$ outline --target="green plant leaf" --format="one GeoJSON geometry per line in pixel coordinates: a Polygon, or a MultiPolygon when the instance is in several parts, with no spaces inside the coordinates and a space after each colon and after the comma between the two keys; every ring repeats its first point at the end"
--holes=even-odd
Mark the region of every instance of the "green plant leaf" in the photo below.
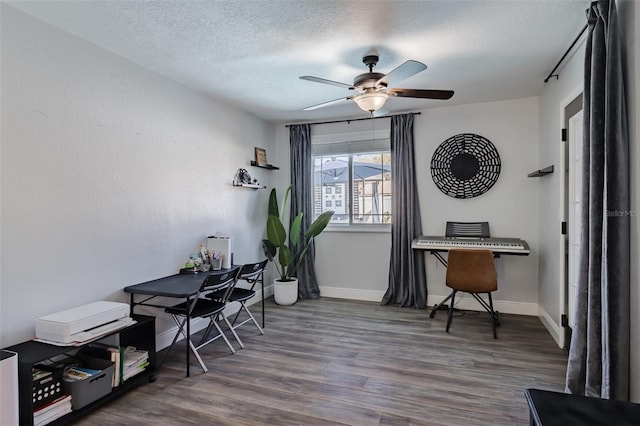
{"type": "Polygon", "coordinates": [[[277,248],[269,241],[265,239],[262,240],[262,245],[265,256],[272,262],[277,253],[277,248]]]}
{"type": "Polygon", "coordinates": [[[299,238],[301,229],[303,214],[301,211],[294,219],[291,225],[289,233],[289,239],[291,247],[297,246],[299,238]]]}
{"type": "MultiPolygon", "coordinates": [[[[291,252],[288,246],[284,245],[280,247],[279,254],[279,261],[282,266],[286,269],[286,267],[290,265],[292,260],[292,256],[291,252]]],[[[288,276],[285,271],[284,275],[288,276]]]]}
{"type": "Polygon", "coordinates": [[[273,187],[270,193],[268,207],[268,215],[270,216],[274,216],[279,217],[278,202],[277,200],[276,189],[274,188],[273,187]]]}
{"type": "Polygon", "coordinates": [[[321,233],[326,227],[329,223],[334,213],[333,211],[325,211],[317,217],[315,221],[309,227],[305,234],[305,239],[309,240],[315,237],[321,233]]]}
{"type": "Polygon", "coordinates": [[[284,222],[285,208],[288,198],[292,189],[292,185],[289,185],[286,190],[283,199],[280,212],[280,220],[284,222]]]}
{"type": "Polygon", "coordinates": [[[267,238],[270,243],[277,247],[282,248],[286,241],[287,236],[286,231],[279,218],[275,216],[270,215],[267,219],[267,238]]]}
{"type": "Polygon", "coordinates": [[[266,225],[266,238],[263,242],[263,248],[265,255],[274,265],[282,281],[289,281],[307,253],[314,237],[321,233],[329,223],[334,212],[330,211],[322,213],[311,225],[307,232],[301,237],[303,213],[298,213],[290,224],[288,237],[283,223],[285,214],[285,208],[292,188],[291,184],[286,190],[280,209],[278,209],[277,195],[274,187],[271,191],[268,206],[269,214],[266,225]],[[290,242],[289,246],[285,243],[290,242]]]}
{"type": "Polygon", "coordinates": [[[274,260],[277,254],[277,248],[269,241],[263,238],[262,243],[263,250],[265,255],[275,266],[279,276],[281,277],[285,276],[284,270],[279,263],[274,260]]]}

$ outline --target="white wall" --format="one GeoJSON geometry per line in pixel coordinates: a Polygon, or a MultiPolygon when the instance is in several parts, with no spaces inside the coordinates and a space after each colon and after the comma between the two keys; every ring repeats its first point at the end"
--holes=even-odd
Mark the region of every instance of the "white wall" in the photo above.
{"type": "MultiPolygon", "coordinates": [[[[271,151],[274,139],[273,126],[251,115],[204,96],[111,53],[2,5],[2,33],[1,258],[0,347],[34,337],[34,318],[96,300],[128,301],[122,287],[176,273],[209,233],[222,232],[233,235],[237,263],[263,258],[259,245],[264,226],[268,192],[231,187],[235,170],[243,166],[267,185],[276,173],[248,167],[256,145],[271,151]]],[[[156,325],[160,333],[170,325],[161,319],[156,325]]]]}
{"type": "MultiPolygon", "coordinates": [[[[526,177],[527,173],[538,169],[538,98],[526,98],[506,101],[428,109],[415,116],[415,153],[418,171],[417,182],[421,206],[423,232],[432,235],[443,235],[447,220],[469,221],[486,220],[490,222],[492,235],[499,237],[521,237],[531,245],[531,257],[503,256],[498,262],[500,285],[495,298],[499,311],[537,315],[537,258],[538,234],[537,203],[539,180],[526,177]],[[500,178],[491,190],[477,198],[465,200],[453,199],[441,193],[434,184],[430,174],[429,164],[436,147],[450,136],[465,132],[477,133],[489,139],[496,147],[501,157],[502,167],[500,178]]],[[[389,263],[390,233],[326,232],[317,239],[317,268],[321,294],[327,296],[380,301],[387,287],[389,263]]],[[[389,120],[368,121],[312,126],[312,135],[379,130],[389,127],[389,120]]],[[[444,271],[431,255],[426,255],[429,304],[445,297],[449,292],[444,285],[444,271]]],[[[288,134],[283,126],[279,126],[276,134],[281,166],[288,163],[288,134]]],[[[469,304],[468,308],[483,309],[475,302],[469,304]]]]}
{"type": "Polygon", "coordinates": [[[630,344],[631,350],[630,369],[630,383],[631,399],[635,402],[640,402],[640,290],[639,286],[640,280],[639,268],[640,262],[640,254],[638,248],[638,240],[640,236],[638,221],[640,214],[640,199],[638,195],[638,189],[640,185],[640,176],[637,172],[640,168],[640,153],[638,149],[640,134],[640,85],[636,82],[640,71],[640,56],[637,52],[640,48],[640,8],[636,2],[631,0],[623,0],[618,3],[619,16],[621,17],[621,24],[624,49],[623,62],[625,69],[625,83],[627,91],[627,101],[629,130],[630,152],[631,186],[631,268],[631,313],[630,344]]]}
{"type": "MultiPolygon", "coordinates": [[[[499,311],[532,315],[536,314],[538,257],[537,200],[540,178],[527,178],[527,174],[544,166],[538,163],[536,156],[538,148],[538,99],[534,97],[496,102],[430,109],[416,117],[415,129],[417,166],[419,170],[418,181],[424,235],[443,235],[446,221],[489,221],[492,237],[517,237],[527,241],[531,250],[531,256],[502,256],[497,262],[499,278],[498,290],[494,295],[494,303],[499,311]],[[501,158],[501,174],[495,185],[483,195],[470,199],[455,199],[441,193],[431,178],[429,165],[435,149],[442,141],[458,133],[476,133],[490,140],[496,148],[501,158]]],[[[432,255],[426,255],[428,284],[430,303],[437,302],[450,293],[444,283],[445,271],[432,255]]],[[[479,308],[478,304],[472,301],[465,308],[479,308]]]]}

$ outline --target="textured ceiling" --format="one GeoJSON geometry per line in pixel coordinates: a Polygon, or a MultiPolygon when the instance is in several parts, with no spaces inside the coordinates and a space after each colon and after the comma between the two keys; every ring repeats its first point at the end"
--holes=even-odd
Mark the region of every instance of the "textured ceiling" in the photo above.
{"type": "Polygon", "coordinates": [[[367,71],[360,59],[374,48],[381,58],[374,71],[386,73],[406,60],[413,59],[427,64],[427,70],[398,84],[402,88],[455,90],[454,98],[446,101],[400,98],[388,99],[386,107],[391,113],[436,107],[539,95],[544,79],[583,27],[588,0],[521,0],[499,1],[477,0],[384,1],[378,0],[339,1],[307,0],[237,1],[8,1],[11,6],[113,52],[156,72],[271,121],[301,122],[317,120],[362,117],[368,115],[351,102],[310,111],[301,111],[305,107],[352,94],[343,88],[300,80],[300,75],[311,75],[350,84],[355,76],[367,71]]]}

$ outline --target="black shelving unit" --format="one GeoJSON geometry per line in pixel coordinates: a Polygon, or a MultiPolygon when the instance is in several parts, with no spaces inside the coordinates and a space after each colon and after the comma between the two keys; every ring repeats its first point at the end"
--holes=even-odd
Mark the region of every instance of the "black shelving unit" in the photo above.
{"type": "Polygon", "coordinates": [[[539,177],[548,175],[553,173],[554,171],[554,166],[552,165],[542,169],[532,172],[527,175],[529,177],[539,177]]]}
{"type": "Polygon", "coordinates": [[[270,170],[279,170],[279,167],[274,166],[270,164],[267,164],[263,165],[259,164],[255,161],[252,161],[250,162],[251,166],[262,168],[270,170]]]}
{"type": "MultiPolygon", "coordinates": [[[[85,406],[79,410],[75,410],[48,424],[51,425],[66,425],[89,413],[104,404],[120,396],[129,390],[141,384],[156,381],[156,365],[155,317],[143,315],[132,315],[137,322],[125,328],[109,334],[98,340],[116,337],[120,346],[132,346],[148,351],[149,355],[149,365],[144,372],[137,374],[115,388],[107,395],[85,406]]],[[[19,417],[21,426],[33,426],[32,377],[32,367],[36,364],[64,354],[74,354],[83,347],[57,346],[34,341],[27,341],[5,349],[18,353],[18,379],[19,417]]]]}

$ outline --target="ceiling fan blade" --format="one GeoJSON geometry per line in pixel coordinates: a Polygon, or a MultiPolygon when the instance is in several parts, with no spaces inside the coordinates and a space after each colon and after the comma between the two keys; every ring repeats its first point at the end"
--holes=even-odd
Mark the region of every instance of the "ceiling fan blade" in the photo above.
{"type": "Polygon", "coordinates": [[[406,89],[393,88],[386,91],[391,96],[404,97],[419,98],[434,99],[445,100],[449,99],[454,95],[454,91],[448,90],[406,89]]]}
{"type": "Polygon", "coordinates": [[[347,101],[353,99],[354,96],[350,96],[348,97],[344,97],[325,102],[315,105],[304,108],[303,111],[308,111],[313,110],[331,105],[337,104],[341,102],[347,101]]]}
{"type": "Polygon", "coordinates": [[[386,83],[389,87],[408,78],[428,68],[426,65],[420,62],[413,60],[408,60],[391,71],[381,78],[376,82],[376,86],[380,83],[386,83]]]}
{"type": "Polygon", "coordinates": [[[298,78],[305,80],[313,82],[322,83],[349,89],[353,89],[353,86],[349,84],[334,81],[317,77],[311,76],[301,76],[298,78]]]}

